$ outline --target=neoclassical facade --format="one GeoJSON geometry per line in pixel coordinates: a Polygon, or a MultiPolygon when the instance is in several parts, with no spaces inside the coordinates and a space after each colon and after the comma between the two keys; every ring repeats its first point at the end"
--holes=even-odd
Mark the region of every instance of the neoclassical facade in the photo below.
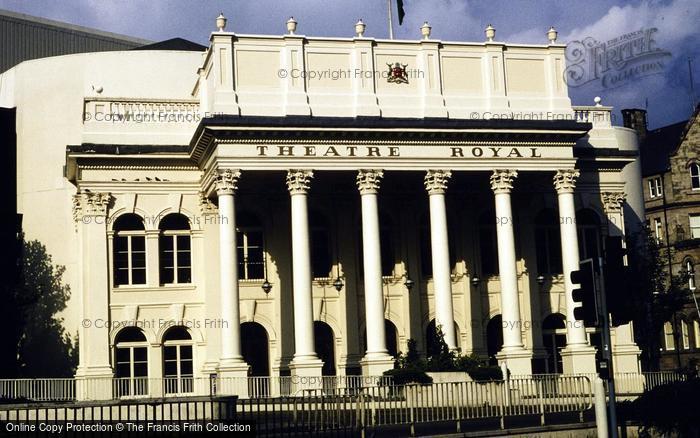
{"type": "MultiPolygon", "coordinates": [[[[606,235],[622,235],[642,224],[643,208],[635,131],[610,125],[610,106],[572,107],[564,80],[564,48],[551,33],[549,44],[534,46],[487,41],[480,44],[431,40],[429,29],[416,41],[375,40],[360,33],[353,38],[312,38],[291,32],[283,36],[238,35],[219,27],[205,53],[167,52],[76,55],[21,64],[6,74],[0,102],[27,111],[23,122],[43,132],[19,131],[20,174],[33,165],[48,169],[46,176],[20,181],[20,206],[27,219],[28,234],[46,238],[59,263],[67,264],[73,290],[74,327],[79,327],[80,359],[77,377],[167,378],[170,393],[192,392],[189,377],[377,375],[393,366],[393,357],[414,338],[423,355],[431,350],[428,334],[439,326],[449,347],[504,363],[512,374],[595,372],[597,333],[574,319],[569,274],[582,258],[602,256],[606,235]],[[30,79],[60,65],[70,69],[61,103],[43,102],[58,113],[35,118],[31,99],[42,96],[30,79]],[[41,179],[51,180],[61,171],[59,187],[42,191],[41,179]]],[[[639,372],[638,354],[630,325],[615,328],[613,336],[616,371],[639,372]]]]}

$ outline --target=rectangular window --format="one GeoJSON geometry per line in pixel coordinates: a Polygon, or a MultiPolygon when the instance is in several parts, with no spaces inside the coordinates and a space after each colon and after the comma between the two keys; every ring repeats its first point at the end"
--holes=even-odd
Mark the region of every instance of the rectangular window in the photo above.
{"type": "Polygon", "coordinates": [[[688,323],[685,321],[681,320],[681,327],[682,345],[683,349],[687,349],[686,350],[690,348],[689,330],[688,323]]]}
{"type": "Polygon", "coordinates": [[[700,349],[700,320],[697,319],[693,321],[694,331],[694,341],[695,347],[696,349],[700,349]]]}
{"type": "Polygon", "coordinates": [[[654,234],[657,240],[659,241],[663,241],[662,225],[661,220],[660,218],[655,218],[654,221],[654,234]]]}
{"type": "Polygon", "coordinates": [[[664,324],[664,341],[665,349],[670,351],[675,349],[675,345],[673,331],[673,326],[669,321],[664,324]]]}
{"type": "Polygon", "coordinates": [[[239,278],[247,280],[260,280],[265,278],[265,261],[263,239],[263,233],[261,229],[239,229],[237,235],[237,256],[238,258],[239,278]]]}
{"type": "Polygon", "coordinates": [[[660,177],[656,177],[658,178],[652,178],[648,180],[648,184],[649,188],[650,198],[654,198],[661,197],[663,194],[663,190],[660,177]]]}
{"type": "Polygon", "coordinates": [[[696,238],[700,238],[700,215],[696,214],[693,214],[689,215],[689,221],[691,234],[691,238],[696,239],[696,238]]]}

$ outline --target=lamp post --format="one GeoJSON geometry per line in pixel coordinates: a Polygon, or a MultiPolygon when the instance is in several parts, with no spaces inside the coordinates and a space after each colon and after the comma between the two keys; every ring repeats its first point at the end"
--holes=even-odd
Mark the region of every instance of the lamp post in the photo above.
{"type": "Polygon", "coordinates": [[[471,283],[473,287],[477,288],[479,285],[481,280],[480,279],[478,276],[474,275],[471,279],[471,283]]]}
{"type": "Polygon", "coordinates": [[[541,287],[544,285],[545,281],[545,277],[541,274],[537,276],[536,280],[537,284],[541,287]]]}
{"type": "Polygon", "coordinates": [[[408,273],[404,274],[405,279],[404,284],[404,285],[407,289],[410,292],[414,286],[416,284],[415,283],[408,275],[408,273]]]}

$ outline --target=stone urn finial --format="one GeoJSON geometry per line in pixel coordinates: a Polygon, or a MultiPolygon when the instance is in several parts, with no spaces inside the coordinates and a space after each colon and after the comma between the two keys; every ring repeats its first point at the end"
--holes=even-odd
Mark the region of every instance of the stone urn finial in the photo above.
{"type": "Polygon", "coordinates": [[[556,29],[552,26],[548,31],[547,33],[547,37],[550,43],[550,44],[554,44],[556,42],[558,35],[558,33],[556,29]]]}
{"type": "Polygon", "coordinates": [[[431,34],[431,30],[432,28],[426,20],[420,29],[423,39],[429,39],[431,34]]]}
{"type": "Polygon", "coordinates": [[[216,19],[216,28],[217,26],[219,32],[224,32],[227,22],[227,18],[223,15],[222,11],[216,19]]]}
{"type": "Polygon", "coordinates": [[[296,31],[297,27],[297,21],[293,18],[295,17],[291,17],[287,20],[286,24],[287,30],[290,35],[294,35],[296,31]]]}
{"type": "Polygon", "coordinates": [[[496,29],[490,24],[486,27],[485,32],[485,34],[488,42],[493,42],[496,34],[496,29]]]}
{"type": "Polygon", "coordinates": [[[355,25],[355,32],[357,37],[363,37],[366,29],[366,24],[364,23],[362,19],[359,19],[357,23],[355,25]]]}

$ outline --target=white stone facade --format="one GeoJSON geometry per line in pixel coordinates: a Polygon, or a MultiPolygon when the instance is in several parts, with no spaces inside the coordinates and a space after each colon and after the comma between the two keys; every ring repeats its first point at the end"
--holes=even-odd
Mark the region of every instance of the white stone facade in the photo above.
{"type": "MultiPolygon", "coordinates": [[[[602,250],[605,235],[622,235],[643,216],[634,132],[610,126],[610,107],[572,108],[564,81],[564,45],[537,46],[450,42],[312,38],[299,35],[256,36],[214,32],[208,52],[119,52],[73,55],[26,62],[0,76],[0,105],[18,109],[18,203],[27,236],[45,242],[56,263],[65,264],[73,295],[65,320],[70,332],[80,331],[80,376],[193,376],[306,375],[363,373],[375,375],[392,366],[391,352],[404,351],[411,337],[426,351],[426,331],[433,320],[443,329],[448,346],[468,353],[491,354],[516,374],[548,371],[595,372],[594,353],[585,328],[574,320],[568,272],[578,266],[579,256],[602,250]],[[406,66],[408,83],[388,82],[385,72],[396,63],[406,66]],[[188,229],[163,225],[171,213],[185,216],[188,229]],[[543,322],[554,313],[567,328],[543,327],[543,322]],[[144,338],[127,338],[123,329],[137,325],[144,338]],[[565,336],[559,364],[551,348],[565,336]],[[186,336],[167,331],[171,325],[186,326],[186,336]],[[543,221],[541,212],[552,212],[559,223],[543,221]],[[348,72],[335,79],[320,75],[324,72],[348,72]],[[267,338],[251,337],[263,328],[267,338]]],[[[638,354],[629,325],[614,329],[616,371],[638,371],[638,354]]]]}

